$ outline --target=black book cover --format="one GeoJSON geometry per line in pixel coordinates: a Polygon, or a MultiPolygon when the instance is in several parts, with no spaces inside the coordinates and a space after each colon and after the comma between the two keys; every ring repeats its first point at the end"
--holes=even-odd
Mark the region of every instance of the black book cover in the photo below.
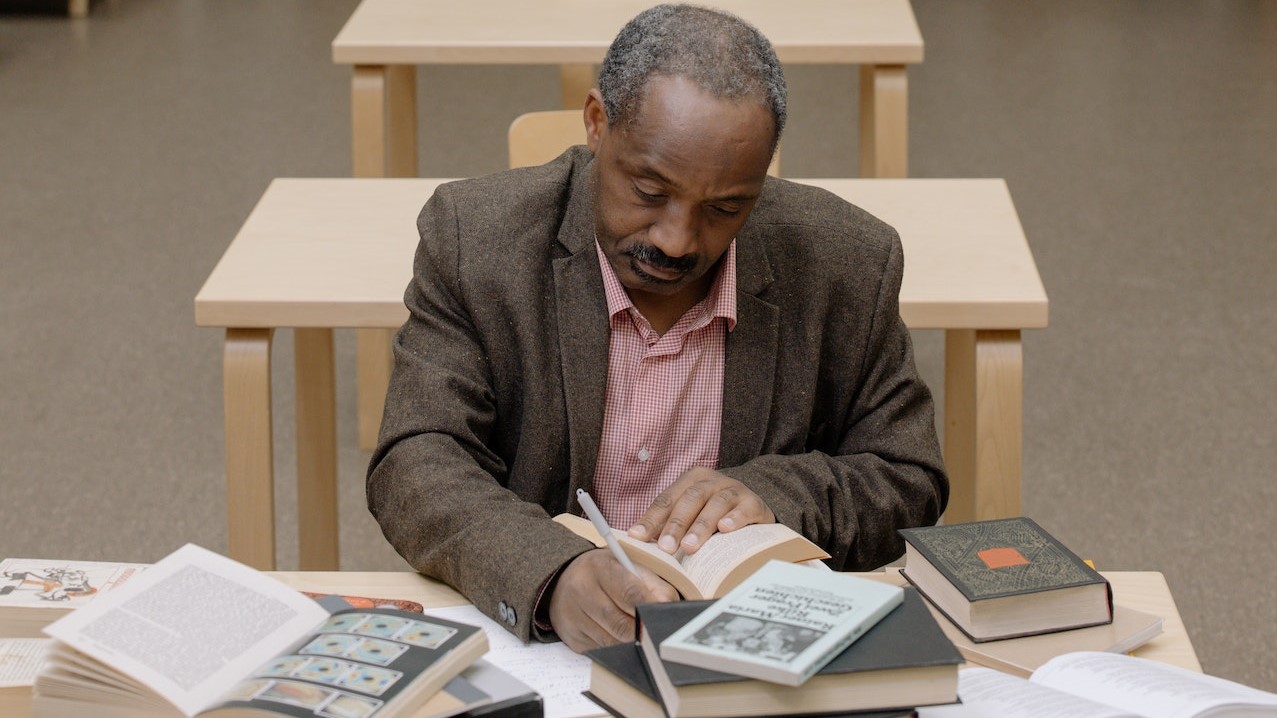
{"type": "MultiPolygon", "coordinates": [[[[818,672],[817,675],[838,674],[902,668],[961,664],[964,659],[936,622],[915,588],[905,587],[904,602],[818,672]]],[[[682,602],[640,605],[637,610],[641,626],[645,627],[652,641],[658,644],[713,602],[709,601],[682,602]]],[[[752,680],[741,676],[662,660],[665,673],[675,687],[752,680]]]]}

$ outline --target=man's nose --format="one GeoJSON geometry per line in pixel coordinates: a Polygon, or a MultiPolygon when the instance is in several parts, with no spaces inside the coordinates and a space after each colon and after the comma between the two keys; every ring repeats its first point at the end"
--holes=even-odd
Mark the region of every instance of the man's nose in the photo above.
{"type": "Polygon", "coordinates": [[[671,202],[667,204],[657,221],[651,228],[649,235],[651,243],[669,257],[678,258],[695,253],[699,238],[699,226],[695,212],[671,202]]]}

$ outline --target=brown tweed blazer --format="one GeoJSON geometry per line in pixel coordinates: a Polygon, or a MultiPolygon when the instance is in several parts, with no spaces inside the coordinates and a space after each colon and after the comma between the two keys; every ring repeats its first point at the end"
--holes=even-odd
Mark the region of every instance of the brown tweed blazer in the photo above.
{"type": "MultiPolygon", "coordinates": [[[[390,542],[412,566],[457,588],[481,609],[527,640],[538,592],[549,575],[590,546],[547,518],[575,507],[576,488],[590,488],[602,428],[609,328],[601,274],[593,243],[592,154],[578,146],[547,165],[443,185],[428,201],[418,219],[420,242],[405,300],[411,315],[394,340],[395,362],[378,446],[371,459],[367,484],[369,507],[390,542]]],[[[903,550],[896,528],[935,523],[946,505],[948,490],[936,437],[931,394],[916,374],[909,335],[898,314],[898,294],[903,268],[901,245],[894,230],[865,212],[821,190],[769,178],[762,197],[738,237],[738,323],[727,339],[719,469],[747,484],[765,500],[779,519],[829,550],[833,569],[869,569],[895,559],[903,550]]]]}

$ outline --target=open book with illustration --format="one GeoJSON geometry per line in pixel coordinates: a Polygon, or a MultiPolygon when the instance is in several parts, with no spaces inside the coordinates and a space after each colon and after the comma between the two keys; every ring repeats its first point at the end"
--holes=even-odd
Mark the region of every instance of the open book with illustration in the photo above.
{"type": "MultiPolygon", "coordinates": [[[[720,598],[771,559],[798,563],[830,558],[828,553],[789,527],[779,523],[751,525],[726,533],[716,533],[696,552],[686,555],[681,549],[674,554],[667,554],[653,542],[640,541],[631,537],[624,531],[613,529],[614,536],[633,562],[650,570],[672,585],[685,599],[692,600],[720,598]]],[[[570,514],[560,514],[553,519],[602,548],[605,543],[588,519],[570,514]]]]}
{"type": "Polygon", "coordinates": [[[258,716],[349,718],[391,718],[413,715],[446,683],[488,650],[485,634],[477,627],[390,608],[351,608],[331,614],[317,602],[258,571],[189,543],[105,597],[64,617],[44,630],[54,641],[35,684],[33,705],[38,715],[54,718],[80,716],[258,716]]]}
{"type": "Polygon", "coordinates": [[[1034,672],[1028,680],[986,668],[971,668],[960,671],[958,692],[963,704],[920,711],[921,718],[1044,718],[1054,716],[1086,716],[1090,718],[1210,718],[1277,716],[1277,695],[1213,676],[1142,658],[1103,652],[1075,652],[1056,657],[1034,672]]]}

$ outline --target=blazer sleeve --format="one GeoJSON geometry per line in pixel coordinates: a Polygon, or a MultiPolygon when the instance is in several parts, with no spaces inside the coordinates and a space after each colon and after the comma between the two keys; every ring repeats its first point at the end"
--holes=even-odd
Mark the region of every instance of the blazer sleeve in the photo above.
{"type": "MultiPolygon", "coordinates": [[[[855,383],[844,390],[851,399],[823,415],[811,416],[811,426],[827,426],[828,438],[809,437],[809,445],[794,452],[769,452],[740,465],[719,469],[749,486],[770,506],[779,521],[799,531],[831,553],[830,566],[837,570],[867,570],[881,566],[903,555],[904,545],[896,529],[936,523],[947,504],[949,486],[940,452],[931,393],[916,371],[910,335],[899,314],[898,298],[903,272],[903,251],[894,231],[879,275],[869,336],[857,338],[839,325],[839,318],[855,310],[850,304],[834,304],[825,321],[825,336],[839,342],[864,342],[859,369],[822,364],[822,372],[848,372],[835,381],[855,383]]],[[[791,407],[798,416],[809,407],[791,407]]]]}
{"type": "Polygon", "coordinates": [[[533,607],[544,584],[561,566],[593,546],[552,521],[542,506],[521,499],[506,487],[508,467],[492,446],[497,406],[485,342],[495,339],[479,335],[470,311],[456,203],[448,185],[443,187],[428,201],[417,220],[420,239],[414,263],[414,276],[404,295],[410,317],[394,337],[394,363],[379,440],[370,462],[366,487],[369,508],[391,545],[418,571],[455,587],[481,610],[527,641],[534,621],[533,607]]]}

